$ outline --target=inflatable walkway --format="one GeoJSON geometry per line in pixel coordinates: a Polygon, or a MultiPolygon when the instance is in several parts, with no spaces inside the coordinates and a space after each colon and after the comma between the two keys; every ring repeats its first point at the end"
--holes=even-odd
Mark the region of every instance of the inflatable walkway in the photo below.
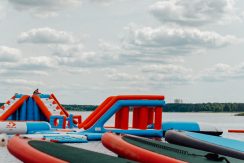
{"type": "Polygon", "coordinates": [[[83,122],[79,124],[79,128],[85,128],[86,132],[95,133],[104,133],[110,131],[118,133],[131,134],[141,136],[158,137],[162,137],[163,132],[162,131],[162,112],[165,105],[164,96],[156,95],[121,95],[117,96],[112,96],[108,98],[83,122]],[[114,126],[105,126],[105,123],[115,114],[115,121],[114,126]],[[129,118],[130,114],[129,113],[130,109],[132,112],[132,124],[129,124],[129,118]],[[154,125],[152,129],[148,129],[148,125],[153,123],[154,125]]]}
{"type": "Polygon", "coordinates": [[[117,96],[111,96],[107,98],[104,102],[100,104],[96,110],[89,115],[84,122],[81,123],[77,126],[80,128],[88,129],[92,127],[100,118],[101,117],[117,102],[120,100],[164,100],[164,96],[154,95],[121,95],[117,96]]]}

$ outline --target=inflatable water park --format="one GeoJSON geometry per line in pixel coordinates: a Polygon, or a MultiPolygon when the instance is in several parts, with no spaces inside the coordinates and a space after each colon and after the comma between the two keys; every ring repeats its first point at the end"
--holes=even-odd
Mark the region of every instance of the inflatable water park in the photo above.
{"type": "MultiPolygon", "coordinates": [[[[1,146],[7,146],[8,151],[15,157],[23,162],[101,162],[140,162],[155,163],[159,162],[172,163],[182,163],[189,162],[196,163],[231,162],[235,163],[244,162],[244,142],[238,140],[222,137],[223,131],[212,125],[189,121],[164,121],[163,115],[166,104],[164,95],[123,95],[111,96],[105,99],[89,116],[84,119],[82,117],[83,111],[76,115],[69,113],[62,105],[54,94],[38,94],[31,95],[16,94],[8,100],[4,105],[0,107],[0,120],[1,146]],[[114,154],[112,155],[107,154],[73,146],[71,144],[78,144],[91,143],[97,141],[114,154]],[[112,122],[107,125],[108,121],[112,122]]],[[[242,133],[242,131],[230,130],[229,132],[242,133]]]]}

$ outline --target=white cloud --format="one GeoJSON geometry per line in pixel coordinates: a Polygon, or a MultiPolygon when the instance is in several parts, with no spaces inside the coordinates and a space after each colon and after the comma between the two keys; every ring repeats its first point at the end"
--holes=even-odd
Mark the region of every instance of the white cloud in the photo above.
{"type": "Polygon", "coordinates": [[[96,66],[101,58],[99,58],[95,52],[82,52],[82,51],[77,54],[73,54],[70,56],[60,56],[63,54],[60,55],[56,53],[57,55],[55,56],[58,62],[62,65],[64,65],[74,67],[85,67],[96,66]]]}
{"type": "Polygon", "coordinates": [[[19,49],[7,47],[8,46],[0,46],[0,62],[14,62],[20,59],[21,57],[21,51],[19,49]]]}
{"type": "Polygon", "coordinates": [[[154,64],[150,65],[142,66],[141,71],[149,76],[149,82],[157,85],[180,84],[185,84],[192,83],[195,79],[193,74],[193,70],[189,68],[184,67],[179,65],[167,64],[154,64]]]}
{"type": "Polygon", "coordinates": [[[16,10],[21,11],[27,11],[31,13],[33,15],[37,17],[43,18],[57,16],[59,11],[72,7],[79,5],[81,2],[81,0],[8,0],[10,3],[16,10]]]}
{"type": "Polygon", "coordinates": [[[131,81],[137,81],[137,82],[141,80],[144,80],[143,76],[132,74],[123,72],[119,72],[118,71],[111,73],[107,74],[107,77],[112,80],[115,81],[123,81],[121,82],[128,81],[126,82],[131,81]]]}
{"type": "Polygon", "coordinates": [[[193,76],[192,76],[189,74],[155,74],[155,75],[150,77],[150,83],[156,85],[175,86],[173,85],[183,85],[188,84],[194,82],[193,76]]]}
{"type": "Polygon", "coordinates": [[[14,62],[7,62],[1,65],[1,69],[0,74],[11,76],[16,75],[14,76],[19,76],[27,74],[27,75],[31,74],[38,75],[48,75],[48,71],[49,72],[54,69],[57,68],[58,64],[58,62],[53,58],[52,58],[45,56],[39,56],[37,57],[30,57],[19,59],[18,61],[14,62]]]}
{"type": "Polygon", "coordinates": [[[2,79],[1,78],[0,83],[3,83],[5,85],[12,85],[16,86],[14,85],[19,85],[24,86],[22,85],[27,86],[38,86],[43,85],[43,82],[31,80],[21,79],[16,78],[12,79],[2,79]]]}
{"type": "MultiPolygon", "coordinates": [[[[37,17],[38,18],[46,18],[58,16],[61,11],[67,10],[70,8],[79,6],[83,3],[93,3],[107,6],[112,4],[115,1],[111,0],[8,0],[9,3],[18,11],[24,12],[28,12],[33,16],[37,17]]],[[[122,0],[117,0],[116,4],[119,1],[124,1],[122,0]]]]}
{"type": "Polygon", "coordinates": [[[55,45],[49,45],[50,50],[52,50],[54,55],[60,57],[72,57],[79,56],[81,52],[85,51],[83,49],[83,44],[77,43],[79,44],[71,44],[55,45]]]}
{"type": "MultiPolygon", "coordinates": [[[[115,1],[113,0],[85,0],[93,3],[96,3],[104,5],[109,5],[115,1]]],[[[117,1],[118,1],[119,0],[117,0],[117,1]]]]}
{"type": "Polygon", "coordinates": [[[183,67],[183,66],[176,65],[170,64],[153,64],[151,65],[143,66],[141,70],[143,71],[141,72],[152,73],[158,73],[171,74],[176,73],[185,74],[192,73],[192,69],[183,67]]]}
{"type": "Polygon", "coordinates": [[[214,67],[208,68],[206,69],[201,72],[198,78],[199,80],[212,82],[215,81],[226,81],[230,80],[239,79],[241,78],[244,79],[244,63],[238,64],[234,66],[233,66],[226,64],[220,63],[213,66],[214,67]]]}
{"type": "Polygon", "coordinates": [[[184,61],[184,59],[182,57],[178,56],[168,56],[166,57],[160,56],[162,53],[163,52],[156,54],[156,57],[152,57],[152,55],[150,55],[154,52],[149,50],[149,52],[134,48],[128,48],[128,44],[126,41],[128,40],[123,40],[121,44],[125,44],[123,45],[118,45],[104,41],[100,42],[99,45],[99,52],[108,55],[113,62],[118,65],[124,65],[129,64],[127,65],[142,63],[183,63],[184,61]]]}
{"type": "Polygon", "coordinates": [[[48,72],[40,70],[26,70],[10,69],[2,69],[1,71],[0,69],[0,74],[4,75],[5,76],[14,76],[12,75],[16,76],[31,75],[43,76],[47,76],[49,75],[48,72]]]}
{"type": "Polygon", "coordinates": [[[59,63],[59,64],[64,65],[71,67],[96,67],[94,68],[100,67],[113,66],[113,65],[118,63],[119,61],[118,55],[116,53],[112,53],[113,49],[112,51],[104,47],[102,49],[101,46],[99,51],[88,51],[83,48],[83,44],[77,43],[75,44],[57,45],[53,45],[49,46],[52,51],[53,56],[54,56],[59,63]]]}
{"type": "Polygon", "coordinates": [[[56,68],[58,63],[57,62],[56,60],[50,57],[44,56],[39,56],[37,57],[31,57],[23,59],[16,67],[18,67],[20,69],[41,70],[45,69],[49,69],[56,68]]]}
{"type": "Polygon", "coordinates": [[[7,5],[6,4],[4,1],[2,2],[0,2],[0,21],[4,16],[5,18],[6,13],[5,9],[7,5]]]}
{"type": "Polygon", "coordinates": [[[191,68],[187,68],[183,66],[179,65],[167,64],[155,64],[143,66],[141,69],[142,72],[148,76],[148,79],[150,83],[155,85],[184,84],[200,82],[221,82],[225,81],[234,80],[244,79],[244,63],[238,64],[234,66],[229,65],[227,64],[219,63],[209,68],[196,72],[191,68]]]}
{"type": "Polygon", "coordinates": [[[239,11],[236,8],[235,4],[235,0],[193,0],[195,1],[189,0],[165,0],[163,1],[159,1],[152,5],[150,8],[151,13],[159,20],[163,23],[175,23],[183,25],[205,25],[211,23],[221,22],[226,21],[240,20],[240,17],[238,15],[239,11]]]}
{"type": "Polygon", "coordinates": [[[75,42],[75,40],[73,36],[69,33],[64,31],[58,30],[57,30],[47,27],[43,28],[40,28],[32,29],[26,32],[22,32],[19,37],[18,40],[19,43],[27,43],[44,44],[60,44],[71,43],[75,42]]]}
{"type": "Polygon", "coordinates": [[[227,46],[231,44],[237,43],[239,41],[236,37],[231,35],[227,35],[223,36],[215,32],[211,31],[206,31],[200,30],[196,28],[185,27],[169,26],[161,26],[156,28],[148,27],[138,27],[134,25],[130,25],[127,29],[127,33],[123,40],[123,48],[129,51],[128,54],[142,57],[143,55],[148,56],[148,55],[152,58],[151,54],[158,55],[179,55],[192,54],[192,52],[197,53],[202,51],[202,50],[219,48],[227,46]]]}

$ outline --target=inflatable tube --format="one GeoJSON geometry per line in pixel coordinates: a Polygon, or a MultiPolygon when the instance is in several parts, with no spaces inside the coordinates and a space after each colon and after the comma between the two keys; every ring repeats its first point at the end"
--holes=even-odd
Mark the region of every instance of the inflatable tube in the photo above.
{"type": "Polygon", "coordinates": [[[40,118],[42,113],[40,111],[38,107],[34,101],[33,100],[32,98],[33,104],[33,108],[34,116],[34,120],[37,120],[35,121],[42,119],[40,118]]]}
{"type": "Polygon", "coordinates": [[[22,106],[20,112],[20,120],[22,121],[26,120],[27,104],[27,102],[25,101],[22,106]]]}
{"type": "Polygon", "coordinates": [[[50,123],[44,122],[33,122],[15,121],[4,121],[0,122],[0,133],[13,134],[23,134],[32,133],[38,131],[50,130],[51,128],[49,124],[50,123]]]}
{"type": "MultiPolygon", "coordinates": [[[[194,132],[206,134],[211,135],[215,135],[217,136],[222,135],[223,131],[213,126],[207,124],[195,122],[181,122],[167,121],[169,122],[164,122],[162,123],[163,135],[165,135],[165,132],[169,130],[180,130],[194,132]]],[[[151,125],[150,128],[152,127],[151,125]]]]}
{"type": "Polygon", "coordinates": [[[50,142],[34,140],[23,138],[16,136],[10,139],[7,147],[11,154],[12,154],[19,159],[24,162],[39,163],[49,163],[53,162],[57,163],[76,162],[81,162],[94,163],[101,162],[112,163],[116,162],[121,163],[129,163],[134,161],[132,161],[107,155],[86,150],[65,145],[50,142]]]}
{"type": "Polygon", "coordinates": [[[67,161],[61,160],[52,156],[46,154],[36,149],[29,145],[29,139],[24,139],[17,136],[15,136],[9,140],[7,147],[10,153],[16,157],[17,158],[24,162],[40,163],[47,162],[63,163],[67,163],[67,161]]]}
{"type": "MultiPolygon", "coordinates": [[[[162,156],[168,157],[175,158],[178,160],[187,162],[196,163],[224,163],[228,162],[239,163],[243,162],[242,160],[215,154],[203,151],[171,144],[166,143],[149,139],[137,137],[135,136],[126,135],[122,136],[115,135],[111,133],[106,133],[102,139],[102,143],[112,151],[123,157],[128,158],[135,160],[139,162],[153,162],[155,161],[152,155],[145,155],[143,154],[149,151],[162,156]],[[135,148],[135,147],[140,149],[134,151],[131,149],[135,148]]],[[[168,162],[166,161],[162,159],[161,162],[168,162]]]]}
{"type": "Polygon", "coordinates": [[[26,112],[27,116],[27,119],[25,120],[32,121],[34,120],[34,114],[33,116],[34,112],[33,106],[34,104],[34,100],[33,102],[32,98],[29,98],[27,108],[28,111],[26,112]]]}
{"type": "Polygon", "coordinates": [[[228,130],[228,132],[233,133],[244,133],[244,130],[235,130],[231,129],[233,130],[228,130]]]}
{"type": "Polygon", "coordinates": [[[178,131],[170,130],[166,132],[165,136],[165,140],[171,143],[181,145],[198,149],[223,155],[232,157],[244,160],[244,142],[236,140],[219,137],[196,133],[183,131],[178,131]]]}
{"type": "Polygon", "coordinates": [[[133,160],[138,162],[157,163],[165,162],[170,163],[182,163],[185,161],[182,161],[163,155],[135,146],[123,140],[121,136],[118,136],[112,133],[105,133],[102,138],[102,142],[105,147],[112,151],[116,153],[121,157],[133,160]]]}

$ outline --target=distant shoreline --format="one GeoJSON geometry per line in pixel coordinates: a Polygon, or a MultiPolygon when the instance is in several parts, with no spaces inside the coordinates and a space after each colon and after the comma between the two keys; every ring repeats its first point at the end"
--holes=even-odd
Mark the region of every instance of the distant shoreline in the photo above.
{"type": "MultiPolygon", "coordinates": [[[[163,109],[164,112],[180,112],[185,113],[183,112],[189,113],[187,112],[208,113],[237,113],[236,116],[244,116],[244,103],[200,103],[194,104],[188,103],[190,104],[182,103],[168,103],[163,109]]],[[[68,110],[75,111],[93,111],[99,106],[97,105],[80,105],[70,104],[72,105],[63,104],[63,107],[68,110]]],[[[0,107],[1,106],[5,103],[0,103],[0,107]]]]}
{"type": "MultiPolygon", "coordinates": [[[[164,112],[202,112],[207,113],[207,112],[211,113],[215,113],[219,112],[220,113],[227,112],[239,113],[244,112],[244,103],[200,103],[194,104],[188,103],[190,104],[182,103],[168,103],[163,109],[164,112]]],[[[91,111],[95,110],[98,106],[96,105],[63,105],[67,110],[82,111],[91,111]]]]}

